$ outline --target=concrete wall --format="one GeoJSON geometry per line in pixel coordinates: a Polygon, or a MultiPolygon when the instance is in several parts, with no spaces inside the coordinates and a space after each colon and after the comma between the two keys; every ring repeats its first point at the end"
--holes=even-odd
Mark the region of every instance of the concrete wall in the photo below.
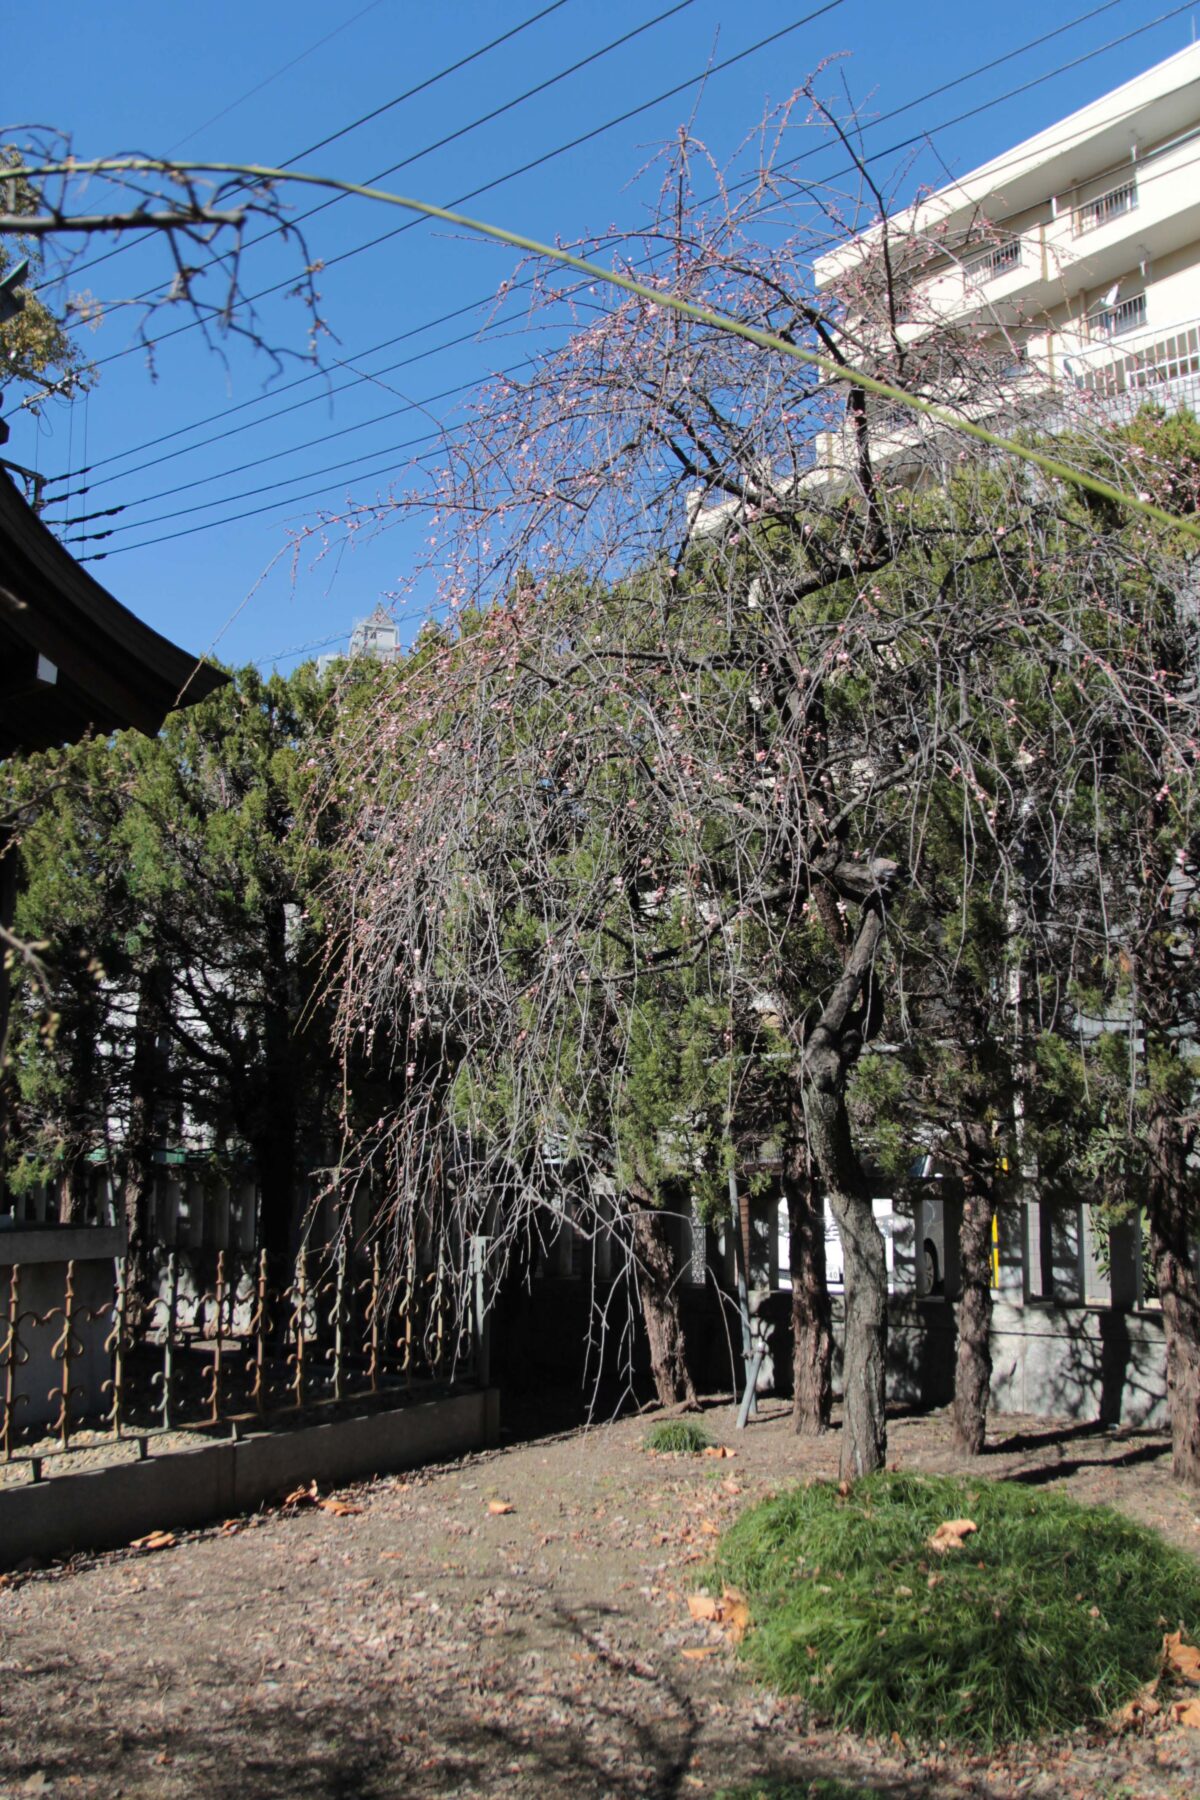
{"type": "Polygon", "coordinates": [[[260,1433],[110,1467],[63,1474],[30,1485],[0,1488],[0,1568],[10,1567],[28,1557],[46,1557],[124,1545],[153,1530],[201,1525],[242,1513],[313,1479],[322,1487],[391,1472],[496,1444],[499,1436],[499,1395],[497,1389],[481,1389],[439,1400],[309,1427],[260,1433]]]}
{"type": "MultiPolygon", "coordinates": [[[[995,1411],[1115,1425],[1165,1425],[1165,1350],[1161,1320],[1153,1313],[1045,1303],[1018,1306],[996,1298],[993,1315],[991,1408],[995,1411]]],[[[898,1402],[924,1407],[946,1405],[952,1397],[956,1343],[954,1308],[947,1303],[895,1298],[890,1307],[889,1395],[898,1402]]]]}
{"type": "MultiPolygon", "coordinates": [[[[112,1376],[112,1357],[107,1345],[113,1327],[114,1258],[125,1253],[125,1236],[122,1228],[44,1226],[0,1230],[0,1343],[5,1340],[12,1301],[12,1265],[20,1265],[16,1333],[18,1352],[15,1372],[16,1426],[53,1426],[61,1409],[63,1368],[60,1350],[64,1337],[67,1266],[73,1262],[73,1289],[68,1380],[71,1391],[70,1411],[75,1422],[102,1414],[112,1402],[104,1387],[112,1376]]],[[[0,1352],[0,1382],[3,1378],[7,1357],[0,1352]]]]}

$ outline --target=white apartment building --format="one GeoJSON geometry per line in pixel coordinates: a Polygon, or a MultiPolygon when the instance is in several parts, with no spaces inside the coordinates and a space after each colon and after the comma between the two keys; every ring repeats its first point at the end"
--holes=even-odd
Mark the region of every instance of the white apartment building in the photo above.
{"type": "MultiPolygon", "coordinates": [[[[938,332],[957,338],[967,370],[973,341],[990,372],[974,395],[950,379],[946,392],[968,418],[1057,413],[1066,421],[1093,408],[1100,418],[1127,417],[1147,400],[1200,410],[1200,44],[1196,43],[886,221],[898,282],[899,338],[917,350],[938,332]]],[[[817,292],[842,312],[846,337],[867,347],[863,365],[872,373],[871,324],[861,309],[864,273],[878,258],[884,226],[877,226],[817,260],[814,268],[817,292]]],[[[893,409],[873,406],[878,423],[873,445],[877,461],[903,456],[921,442],[927,468],[930,428],[893,409]]],[[[848,469],[844,437],[834,430],[817,439],[817,465],[836,479],[848,469]]],[[[881,343],[878,370],[886,376],[888,359],[881,343]]]]}
{"type": "Polygon", "coordinates": [[[366,656],[386,664],[398,661],[402,653],[399,638],[399,627],[390,612],[380,603],[368,617],[357,621],[352,630],[346,651],[326,654],[318,658],[318,672],[324,674],[328,668],[343,660],[366,656]]]}

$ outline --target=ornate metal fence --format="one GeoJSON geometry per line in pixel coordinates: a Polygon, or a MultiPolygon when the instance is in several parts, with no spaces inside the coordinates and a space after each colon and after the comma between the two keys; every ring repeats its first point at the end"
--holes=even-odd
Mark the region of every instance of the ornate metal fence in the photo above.
{"type": "Polygon", "coordinates": [[[129,1440],[169,1431],[263,1425],[354,1400],[391,1399],[488,1378],[483,1278],[487,1243],[474,1238],[465,1265],[440,1256],[428,1267],[413,1254],[399,1272],[385,1266],[378,1246],[365,1258],[346,1248],[299,1254],[281,1282],[266,1251],[247,1256],[223,1249],[208,1257],[174,1249],[160,1251],[149,1292],[135,1293],[126,1257],[102,1266],[115,1272],[96,1303],[96,1263],[89,1264],[91,1293],[82,1292],[81,1265],[69,1259],[61,1267],[61,1298],[46,1306],[46,1268],[14,1262],[0,1270],[0,1453],[4,1460],[69,1450],[80,1432],[129,1440]]]}

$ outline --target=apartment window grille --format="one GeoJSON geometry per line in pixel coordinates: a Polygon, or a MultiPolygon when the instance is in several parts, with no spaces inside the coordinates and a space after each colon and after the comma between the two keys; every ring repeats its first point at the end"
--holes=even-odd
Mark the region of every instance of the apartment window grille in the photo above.
{"type": "Polygon", "coordinates": [[[1131,211],[1136,207],[1138,199],[1136,181],[1132,178],[1084,202],[1077,208],[1075,216],[1075,231],[1078,236],[1094,230],[1131,211]]]}
{"type": "Polygon", "coordinates": [[[973,283],[986,283],[1020,266],[1022,261],[1022,247],[1020,239],[1015,237],[990,246],[983,251],[972,253],[964,263],[966,278],[973,283]]]}
{"type": "Polygon", "coordinates": [[[1102,339],[1109,339],[1144,326],[1146,322],[1146,295],[1139,294],[1098,311],[1090,317],[1089,326],[1091,336],[1102,339]]]}

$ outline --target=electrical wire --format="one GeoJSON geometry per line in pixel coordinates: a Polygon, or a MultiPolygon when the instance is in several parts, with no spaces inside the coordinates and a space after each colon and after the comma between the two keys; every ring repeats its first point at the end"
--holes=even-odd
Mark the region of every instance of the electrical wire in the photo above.
{"type": "MultiPolygon", "coordinates": [[[[323,149],[436,85],[453,74],[457,73],[519,35],[568,4],[571,0],[550,0],[550,2],[509,29],[380,105],[361,115],[344,126],[300,150],[278,165],[285,169],[293,167],[299,162],[323,149]]],[[[134,246],[134,242],[144,242],[150,234],[143,234],[73,268],[72,275],[81,274],[111,260],[134,246]]],[[[51,280],[39,284],[35,291],[53,284],[51,280]]],[[[367,6],[363,12],[373,9],[367,6]]],[[[364,14],[360,13],[352,23],[364,14]]],[[[328,42],[328,37],[320,42],[328,42]]],[[[216,122],[210,119],[207,124],[216,122]]]]}
{"type": "MultiPolygon", "coordinates": [[[[865,123],[862,131],[871,131],[951,89],[982,76],[1007,63],[1086,23],[1124,1],[1104,0],[1101,4],[1071,20],[988,61],[965,73],[940,84],[865,123]]],[[[322,378],[328,371],[318,370],[299,377],[282,388],[274,388],[270,394],[257,395],[225,411],[213,414],[101,459],[90,467],[70,470],[50,485],[58,486],[67,481],[155,447],[189,431],[198,429],[228,415],[255,406],[280,393],[322,378]]],[[[1110,43],[1101,46],[1068,64],[1043,73],[1008,91],[928,130],[874,153],[866,159],[868,163],[880,160],[944,130],[968,117],[990,109],[1018,96],[1055,75],[1112,47],[1110,43]]],[[[354,353],[355,361],[376,354],[414,336],[472,312],[494,300],[494,292],[490,291],[465,304],[450,310],[369,348],[354,353]]],[[[137,473],[148,466],[159,466],[162,462],[222,440],[270,419],[282,416],[298,408],[294,406],[280,409],[264,417],[213,435],[160,457],[121,472],[121,478],[137,473]]],[[[344,392],[359,381],[366,381],[457,344],[480,334],[469,332],[448,340],[401,362],[355,378],[332,391],[333,395],[344,392]]],[[[792,169],[817,152],[809,150],[781,165],[780,173],[792,169]]],[[[729,192],[737,192],[758,178],[751,176],[730,185],[729,192]]],[[[531,276],[527,281],[514,284],[513,291],[529,286],[533,280],[531,276]]],[[[320,393],[299,405],[314,403],[327,395],[320,393]]],[[[1137,30],[1149,29],[1161,20],[1155,20],[1137,30]]],[[[118,477],[104,477],[105,482],[118,477]]],[[[649,107],[657,102],[644,103],[649,107]]]]}
{"type": "MultiPolygon", "coordinates": [[[[457,205],[462,204],[464,200],[476,197],[480,194],[545,164],[623,123],[636,116],[653,108],[666,100],[731,67],[819,17],[843,4],[845,0],[826,0],[826,4],[775,32],[718,63],[706,65],[705,69],[686,81],[679,83],[632,108],[608,120],[560,146],[474,190],[453,203],[457,205]]],[[[339,262],[346,260],[373,245],[369,244],[357,247],[339,257],[327,259],[322,268],[327,269],[339,262]]],[[[229,432],[216,433],[204,443],[216,442],[241,430],[248,429],[263,421],[255,420],[244,426],[231,428],[229,432]]],[[[356,379],[371,380],[392,369],[404,366],[417,358],[412,358],[356,379]]],[[[474,310],[477,303],[473,302],[441,317],[433,323],[441,323],[457,315],[474,310]]],[[[57,487],[65,481],[73,479],[80,475],[93,472],[91,468],[82,468],[60,478],[50,485],[57,487]]],[[[123,470],[120,476],[103,477],[102,481],[91,485],[100,486],[102,482],[124,477],[138,472],[147,465],[143,463],[135,468],[123,470]]],[[[419,326],[393,339],[386,341],[384,345],[376,346],[376,350],[386,347],[386,343],[394,343],[431,326],[419,326]]],[[[194,328],[194,322],[190,322],[156,340],[160,342],[194,328]]],[[[427,356],[478,334],[468,333],[441,346],[432,351],[421,353],[427,356]]],[[[287,286],[286,282],[246,297],[252,302],[278,290],[278,286],[287,286]]],[[[415,220],[407,223],[384,235],[389,238],[423,221],[415,220]]],[[[196,443],[169,454],[173,456],[185,454],[202,446],[196,443]]],[[[129,353],[122,351],[109,358],[100,360],[96,366],[100,367],[129,353]]],[[[295,408],[285,408],[266,416],[270,418],[282,416],[295,408]]],[[[136,449],[122,453],[105,461],[117,460],[125,455],[136,454],[136,449]]],[[[357,383],[352,380],[333,392],[341,392],[357,383]]],[[[155,467],[168,458],[153,458],[152,462],[155,467]]],[[[318,378],[316,372],[311,376],[301,377],[300,381],[318,378]]],[[[682,0],[683,5],[691,4],[693,0],[682,0]]],[[[323,395],[315,395],[312,400],[319,400],[323,395]]],[[[244,405],[257,404],[255,401],[242,403],[244,405]]],[[[368,351],[361,354],[374,354],[376,351],[368,351]]],[[[77,492],[89,492],[88,487],[77,492]]],[[[148,444],[137,448],[150,448],[148,444]]],[[[669,16],[663,13],[658,19],[669,16]]],[[[156,443],[164,440],[159,439],[151,441],[156,443]]],[[[385,241],[381,238],[374,243],[385,241]]],[[[1109,0],[1110,5],[1117,0],[1109,0]]],[[[651,24],[660,22],[654,19],[651,24]]],[[[678,6],[672,10],[680,10],[678,6]]],[[[92,467],[103,466],[99,464],[92,467]]]]}
{"type": "MultiPolygon", "coordinates": [[[[181,532],[166,534],[160,537],[144,540],[136,544],[120,546],[107,554],[119,554],[125,551],[148,546],[153,543],[167,541],[181,535],[188,535],[191,531],[212,529],[216,526],[226,523],[232,523],[239,519],[254,515],[263,511],[273,510],[274,506],[281,502],[274,502],[265,507],[253,509],[253,513],[240,513],[229,518],[215,521],[209,521],[206,525],[188,528],[181,532]]],[[[252,497],[258,493],[263,493],[268,491],[272,488],[288,485],[288,481],[281,481],[256,489],[247,490],[243,495],[233,496],[228,496],[204,503],[200,507],[188,509],[188,511],[205,510],[225,504],[231,503],[237,499],[252,497]]],[[[394,473],[397,467],[406,465],[390,465],[386,467],[368,472],[361,478],[368,479],[375,475],[394,473]]],[[[1112,47],[1110,44],[1088,53],[1075,61],[1086,61],[1091,56],[1101,53],[1103,49],[1112,47]]],[[[118,529],[136,529],[153,522],[148,520],[144,520],[118,529]]],[[[313,490],[305,493],[292,496],[292,500],[299,501],[313,497],[313,490]]],[[[887,150],[876,152],[871,160],[875,160],[879,157],[893,152],[896,146],[889,146],[887,150]]],[[[1012,90],[1008,96],[1001,96],[989,104],[998,104],[1005,98],[1011,97],[1012,92],[1017,92],[1022,90],[1012,90]]],[[[353,459],[353,465],[369,459],[369,455],[353,459]]],[[[335,464],[332,468],[339,469],[349,468],[352,464],[335,464]]],[[[307,479],[303,476],[292,476],[290,481],[307,479]]],[[[322,489],[314,490],[317,494],[328,491],[328,487],[322,489]]],[[[959,118],[971,115],[959,115],[953,122],[958,122],[959,118]]],[[[1020,53],[1018,51],[1008,53],[1008,57],[1020,53]]],[[[405,441],[410,443],[423,441],[421,439],[405,441]]],[[[1150,25],[1137,28],[1139,30],[1149,29],[1150,25]]],[[[980,108],[973,108],[971,113],[983,110],[980,108]]],[[[465,383],[460,386],[470,386],[474,383],[465,383]]],[[[1043,76],[1036,79],[1043,80],[1050,76],[1043,76]]],[[[1126,35],[1137,35],[1136,31],[1126,35]]],[[[919,137],[910,141],[920,141],[919,137]]],[[[394,416],[391,414],[381,416],[386,417],[394,416]]],[[[994,59],[995,61],[1006,60],[1007,59],[994,59]]],[[[906,104],[910,106],[915,102],[910,102],[906,104]]],[[[1186,8],[1180,8],[1175,10],[1186,10],[1186,8]]],[[[1051,75],[1058,71],[1050,71],[1051,75]]],[[[882,119],[875,123],[883,123],[882,119]]],[[[1036,83],[1024,84],[1027,85],[1035,85],[1036,83]]],[[[1154,21],[1150,23],[1156,23],[1162,21],[1154,21]]],[[[309,473],[316,474],[316,470],[309,473]]],[[[1105,10],[1103,7],[1096,10],[1105,10]]],[[[379,451],[371,454],[380,454],[379,451]]],[[[890,117],[895,114],[885,116],[890,117]]],[[[1116,40],[1120,42],[1125,40],[1116,40]]]]}
{"type": "MultiPolygon", "coordinates": [[[[502,116],[629,43],[671,17],[695,4],[695,0],[674,0],[671,6],[516,96],[377,174],[367,185],[375,184],[502,116]]],[[[292,231],[346,196],[335,194],[280,226],[274,226],[245,242],[244,250],[292,231]]],[[[457,197],[448,205],[457,207],[537,165],[533,162],[457,197]]],[[[243,297],[246,305],[295,287],[294,274],[243,297]]],[[[322,261],[322,272],[383,241],[382,237],[322,261]]],[[[141,352],[142,345],[133,344],[96,360],[99,369],[141,352]]],[[[155,338],[156,346],[199,328],[201,321],[194,318],[155,338]]],[[[192,272],[196,277],[229,260],[233,252],[220,253],[192,272]]],[[[148,290],[134,300],[151,300],[156,297],[154,290],[148,290]]],[[[828,0],[821,12],[842,4],[844,0],[828,0]]],[[[559,155],[587,137],[562,147],[550,155],[559,155]]],[[[384,235],[394,236],[418,220],[384,235]]]]}

